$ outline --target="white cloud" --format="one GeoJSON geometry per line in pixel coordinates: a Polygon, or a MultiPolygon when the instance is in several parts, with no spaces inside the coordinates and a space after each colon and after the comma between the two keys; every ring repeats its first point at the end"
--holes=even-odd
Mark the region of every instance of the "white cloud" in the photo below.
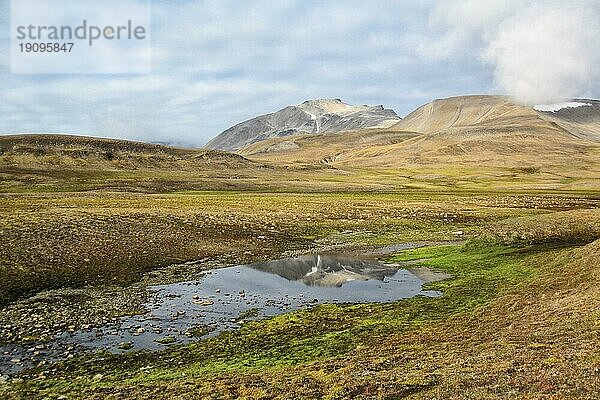
{"type": "Polygon", "coordinates": [[[495,29],[500,22],[513,15],[527,4],[527,0],[484,1],[480,0],[448,0],[438,2],[429,15],[428,26],[433,34],[419,41],[417,37],[412,39],[418,42],[417,49],[420,55],[432,60],[438,60],[455,58],[457,55],[474,57],[486,39],[487,35],[495,29]]]}
{"type": "Polygon", "coordinates": [[[453,1],[439,2],[432,12],[430,19],[431,27],[436,33],[427,44],[419,47],[421,55],[430,59],[455,59],[457,54],[470,55],[475,61],[487,63],[493,70],[495,85],[499,91],[511,95],[521,102],[529,104],[554,102],[573,97],[597,94],[600,87],[600,40],[600,4],[595,0],[548,1],[517,0],[486,2],[471,0],[453,1]]]}
{"type": "Polygon", "coordinates": [[[502,22],[498,28],[498,32],[491,38],[484,54],[484,59],[493,65],[497,84],[514,97],[527,104],[550,103],[588,94],[595,84],[596,89],[600,88],[600,40],[600,8],[597,3],[572,1],[567,3],[555,3],[555,7],[548,9],[545,3],[536,3],[523,12],[502,22]]]}

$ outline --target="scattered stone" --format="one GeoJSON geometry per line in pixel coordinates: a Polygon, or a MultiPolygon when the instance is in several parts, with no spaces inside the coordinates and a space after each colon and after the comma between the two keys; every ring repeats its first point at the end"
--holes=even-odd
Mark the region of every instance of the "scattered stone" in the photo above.
{"type": "Polygon", "coordinates": [[[128,350],[133,348],[134,347],[132,342],[120,342],[117,347],[122,350],[128,350]]]}
{"type": "Polygon", "coordinates": [[[207,299],[203,300],[198,300],[194,301],[194,305],[195,304],[203,306],[209,306],[214,304],[214,301],[210,299],[207,299]]]}

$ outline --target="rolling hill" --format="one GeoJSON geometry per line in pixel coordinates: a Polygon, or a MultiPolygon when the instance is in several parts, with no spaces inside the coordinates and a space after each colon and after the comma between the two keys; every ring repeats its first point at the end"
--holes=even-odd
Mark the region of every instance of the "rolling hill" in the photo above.
{"type": "Polygon", "coordinates": [[[239,155],[215,150],[178,148],[169,146],[124,140],[71,135],[44,134],[0,135],[0,166],[32,166],[37,165],[90,167],[95,166],[112,169],[159,168],[182,168],[215,165],[234,167],[250,166],[252,162],[239,155]]]}
{"type": "Polygon", "coordinates": [[[167,146],[122,140],[68,135],[42,134],[0,136],[0,192],[45,191],[80,191],[101,190],[158,193],[185,190],[228,189],[235,186],[245,188],[259,177],[273,174],[272,170],[236,154],[213,150],[176,148],[167,146]]]}

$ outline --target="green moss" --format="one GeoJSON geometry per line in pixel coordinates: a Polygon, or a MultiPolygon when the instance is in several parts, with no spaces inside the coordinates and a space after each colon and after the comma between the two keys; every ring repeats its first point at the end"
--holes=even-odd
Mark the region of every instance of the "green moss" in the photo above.
{"type": "Polygon", "coordinates": [[[260,313],[260,309],[258,308],[252,308],[250,309],[245,311],[238,315],[235,320],[238,322],[248,319],[257,317],[260,313]]]}
{"type": "Polygon", "coordinates": [[[167,337],[156,339],[154,341],[160,344],[166,345],[175,343],[178,340],[173,336],[167,336],[167,337]]]}
{"type": "Polygon", "coordinates": [[[207,325],[199,325],[187,329],[185,332],[186,335],[190,337],[194,337],[199,338],[205,336],[209,333],[213,331],[215,328],[207,325]]]}
{"type": "Polygon", "coordinates": [[[473,312],[493,298],[535,275],[535,269],[526,261],[540,249],[532,248],[490,247],[472,244],[464,246],[444,246],[416,249],[403,252],[390,259],[396,262],[422,260],[422,265],[452,273],[452,279],[426,285],[426,289],[441,290],[444,294],[439,298],[417,297],[389,304],[321,305],[309,310],[298,311],[261,321],[250,322],[238,331],[228,332],[193,345],[181,346],[155,354],[145,352],[116,356],[103,356],[101,360],[75,360],[61,365],[54,377],[27,383],[25,390],[45,395],[67,390],[77,393],[100,385],[91,378],[99,373],[107,377],[101,385],[144,385],[154,381],[197,380],[201,382],[223,373],[243,374],[270,370],[332,358],[337,358],[390,334],[422,327],[427,324],[456,314],[473,312]],[[139,371],[146,365],[153,365],[151,373],[139,371]],[[80,377],[71,387],[74,376],[80,377]]]}

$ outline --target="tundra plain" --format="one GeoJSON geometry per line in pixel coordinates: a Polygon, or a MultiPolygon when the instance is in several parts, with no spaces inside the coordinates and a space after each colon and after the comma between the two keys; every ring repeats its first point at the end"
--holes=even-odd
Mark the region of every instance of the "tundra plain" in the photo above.
{"type": "Polygon", "coordinates": [[[251,321],[234,331],[186,345],[173,344],[158,352],[133,351],[122,354],[95,353],[75,354],[58,363],[37,366],[1,380],[0,397],[11,399],[329,398],[334,399],[400,398],[525,399],[599,398],[600,394],[600,199],[600,147],[596,141],[568,136],[562,127],[527,113],[524,119],[487,122],[482,118],[451,128],[440,123],[431,134],[420,124],[385,129],[270,139],[242,149],[240,155],[218,151],[181,149],[129,142],[65,136],[0,136],[0,342],[35,346],[60,333],[92,328],[124,315],[143,313],[148,285],[193,279],[204,270],[321,251],[359,253],[395,243],[419,243],[425,246],[388,255],[388,261],[432,268],[452,275],[448,279],[427,284],[424,288],[443,292],[440,298],[419,297],[383,304],[325,304],[263,320],[251,321]],[[274,147],[279,141],[296,143],[274,147]]]}

